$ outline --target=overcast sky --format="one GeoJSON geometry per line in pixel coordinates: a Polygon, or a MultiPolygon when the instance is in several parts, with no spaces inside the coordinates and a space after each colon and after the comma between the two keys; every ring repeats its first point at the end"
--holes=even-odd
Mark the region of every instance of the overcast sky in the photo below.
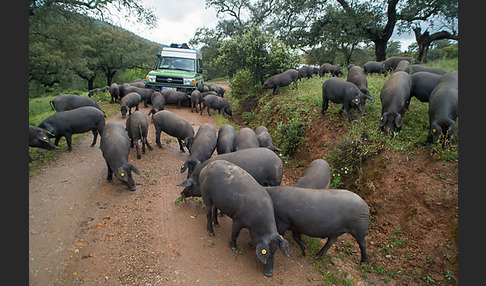
{"type": "MultiPolygon", "coordinates": [[[[141,25],[125,22],[123,18],[116,20],[114,24],[118,25],[146,39],[163,44],[169,45],[172,43],[188,43],[190,39],[194,36],[196,29],[204,26],[212,29],[218,21],[215,8],[210,7],[206,9],[205,0],[173,0],[169,1],[151,0],[141,0],[145,7],[152,7],[158,19],[157,21],[158,25],[157,28],[149,29],[141,25]]],[[[407,50],[408,45],[415,41],[414,34],[403,34],[399,37],[395,31],[391,39],[402,41],[401,47],[403,51],[407,50]]]]}
{"type": "Polygon", "coordinates": [[[128,23],[120,19],[120,23],[114,23],[140,36],[149,40],[168,45],[175,43],[181,44],[186,43],[193,37],[197,28],[205,26],[212,29],[218,21],[214,8],[205,9],[205,0],[173,0],[169,1],[151,0],[141,0],[145,7],[151,7],[155,12],[157,19],[157,27],[152,29],[148,29],[139,24],[128,23]]]}

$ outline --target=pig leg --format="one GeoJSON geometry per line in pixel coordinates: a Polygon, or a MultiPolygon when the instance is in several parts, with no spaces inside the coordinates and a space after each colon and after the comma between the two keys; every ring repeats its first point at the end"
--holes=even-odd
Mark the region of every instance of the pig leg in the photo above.
{"type": "Polygon", "coordinates": [[[94,137],[93,138],[92,144],[89,146],[91,147],[95,146],[97,139],[98,135],[98,131],[95,129],[93,129],[92,132],[94,137]]]}
{"type": "Polygon", "coordinates": [[[112,183],[112,175],[113,173],[109,165],[108,164],[107,162],[108,171],[107,176],[107,181],[110,183],[112,183]]]}
{"type": "Polygon", "coordinates": [[[336,236],[334,237],[328,237],[328,239],[326,243],[322,249],[315,255],[315,258],[318,259],[327,252],[330,247],[336,242],[338,237],[336,236]]]}
{"type": "Polygon", "coordinates": [[[346,106],[346,112],[348,116],[349,122],[353,121],[353,118],[351,114],[351,108],[348,106],[346,106]]]}
{"type": "Polygon", "coordinates": [[[212,203],[211,198],[207,198],[203,196],[203,200],[205,205],[206,205],[206,210],[207,226],[207,230],[210,236],[214,236],[214,231],[212,223],[212,203]]]}
{"type": "Polygon", "coordinates": [[[72,137],[72,134],[68,133],[69,134],[65,134],[66,141],[68,146],[67,151],[71,152],[70,151],[72,150],[71,145],[72,139],[71,141],[72,137]]]}
{"type": "Polygon", "coordinates": [[[301,237],[301,233],[299,233],[294,231],[293,230],[292,235],[294,239],[298,244],[300,247],[302,251],[302,255],[305,256],[306,254],[306,246],[304,241],[303,241],[301,237]]]}
{"type": "Polygon", "coordinates": [[[279,86],[276,86],[274,89],[274,93],[273,91],[274,95],[278,95],[279,91],[279,86]]]}
{"type": "Polygon", "coordinates": [[[145,148],[146,142],[145,141],[147,140],[144,140],[144,137],[141,137],[140,141],[141,139],[142,149],[142,154],[145,154],[145,148]]]}
{"type": "Polygon", "coordinates": [[[144,141],[145,139],[145,144],[146,144],[149,150],[153,150],[152,146],[150,145],[147,139],[147,137],[145,137],[144,141]]]}
{"type": "Polygon", "coordinates": [[[156,133],[156,143],[159,148],[162,148],[161,141],[160,143],[161,130],[158,130],[157,128],[156,133]]]}
{"type": "Polygon", "coordinates": [[[138,139],[134,141],[136,142],[134,143],[136,148],[137,159],[141,159],[140,150],[139,144],[139,140],[138,139]]]}
{"type": "Polygon", "coordinates": [[[364,236],[354,236],[357,241],[360,248],[361,253],[361,257],[360,264],[363,265],[364,265],[365,261],[366,261],[368,256],[366,250],[366,240],[364,236]]]}
{"type": "Polygon", "coordinates": [[[230,243],[230,246],[233,251],[235,251],[237,250],[237,246],[236,241],[242,228],[242,226],[238,221],[233,219],[232,232],[230,243]]]}
{"type": "Polygon", "coordinates": [[[56,136],[54,144],[57,146],[58,146],[58,144],[61,138],[61,136],[56,136]]]}
{"type": "Polygon", "coordinates": [[[201,112],[200,110],[200,115],[202,115],[204,108],[205,110],[206,105],[203,101],[202,104],[202,108],[200,108],[201,112]]]}
{"type": "Polygon", "coordinates": [[[322,115],[325,115],[325,112],[328,108],[328,100],[325,96],[323,99],[323,100],[321,112],[322,115]]]}
{"type": "Polygon", "coordinates": [[[212,215],[212,219],[215,227],[219,228],[220,227],[219,224],[217,216],[218,210],[218,208],[214,206],[213,205],[212,215]]]}

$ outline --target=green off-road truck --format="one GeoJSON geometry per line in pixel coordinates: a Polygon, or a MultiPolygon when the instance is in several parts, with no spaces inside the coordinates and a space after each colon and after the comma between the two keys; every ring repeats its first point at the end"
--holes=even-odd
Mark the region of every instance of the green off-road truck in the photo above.
{"type": "Polygon", "coordinates": [[[161,53],[158,53],[156,62],[152,71],[150,71],[146,77],[146,87],[151,88],[158,91],[171,89],[185,92],[189,94],[198,86],[202,80],[202,59],[201,52],[197,50],[189,48],[186,44],[178,45],[172,43],[170,47],[163,47],[161,53]]]}

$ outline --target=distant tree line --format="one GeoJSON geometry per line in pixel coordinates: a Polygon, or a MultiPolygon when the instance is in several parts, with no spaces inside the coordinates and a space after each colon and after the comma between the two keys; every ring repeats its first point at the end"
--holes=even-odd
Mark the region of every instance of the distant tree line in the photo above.
{"type": "MultiPolygon", "coordinates": [[[[211,65],[218,65],[224,56],[224,52],[221,48],[225,42],[249,33],[256,28],[264,34],[294,50],[302,50],[311,63],[321,63],[325,61],[346,65],[357,58],[381,61],[392,55],[398,43],[389,40],[396,29],[399,33],[412,32],[416,35],[417,47],[414,52],[421,61],[426,62],[427,52],[434,41],[445,39],[457,40],[458,0],[384,0],[362,1],[340,0],[261,0],[254,1],[241,0],[206,0],[206,6],[215,8],[220,19],[215,28],[211,29],[205,27],[199,28],[190,43],[203,46],[203,57],[210,62],[209,72],[213,73],[211,65]]],[[[222,71],[214,70],[215,76],[222,71]]]]}
{"type": "MultiPolygon", "coordinates": [[[[96,15],[100,16],[105,6],[95,6],[95,3],[117,2],[115,1],[66,1],[31,1],[29,20],[29,87],[33,96],[51,90],[56,86],[69,87],[79,78],[83,79],[86,85],[84,89],[90,90],[94,88],[95,82],[100,82],[100,77],[107,81],[102,85],[110,85],[116,75],[130,69],[151,70],[156,54],[161,49],[160,45],[141,38],[132,33],[103,21],[97,20],[96,15]]],[[[124,1],[129,4],[134,1],[124,1]]]]}

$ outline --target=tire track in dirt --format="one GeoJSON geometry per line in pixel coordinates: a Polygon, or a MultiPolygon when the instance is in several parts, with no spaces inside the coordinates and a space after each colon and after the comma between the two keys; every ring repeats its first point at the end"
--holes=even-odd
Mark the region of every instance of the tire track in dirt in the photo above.
{"type": "MultiPolygon", "coordinates": [[[[263,276],[263,266],[256,256],[247,230],[243,229],[238,239],[239,253],[232,252],[229,246],[231,219],[227,217],[220,218],[220,228],[215,230],[216,237],[210,237],[206,230],[205,208],[200,199],[174,204],[182,189],[178,184],[185,180],[187,173],[180,174],[180,167],[190,154],[180,152],[176,139],[162,133],[161,140],[163,148],[157,148],[154,127],[149,117],[149,141],[153,148],[137,160],[134,148],[130,153],[129,159],[141,172],[141,176],[133,175],[138,189],[132,193],[116,179],[110,184],[106,182],[106,166],[97,142],[96,147],[89,147],[92,135],[83,136],[74,146],[71,153],[64,152],[58,160],[49,164],[29,181],[29,277],[31,285],[151,285],[196,284],[200,285],[293,284],[319,284],[320,276],[316,271],[311,258],[303,257],[289,234],[285,235],[292,247],[292,256],[286,259],[279,250],[276,254],[275,273],[273,279],[263,276]]],[[[178,109],[172,105],[165,108],[181,115],[191,123],[196,131],[202,123],[207,122],[217,126],[215,119],[204,114],[191,113],[189,108],[178,109]]],[[[118,113],[106,120],[126,123],[118,113]]],[[[147,115],[149,108],[141,107],[141,111],[147,115]]]]}

